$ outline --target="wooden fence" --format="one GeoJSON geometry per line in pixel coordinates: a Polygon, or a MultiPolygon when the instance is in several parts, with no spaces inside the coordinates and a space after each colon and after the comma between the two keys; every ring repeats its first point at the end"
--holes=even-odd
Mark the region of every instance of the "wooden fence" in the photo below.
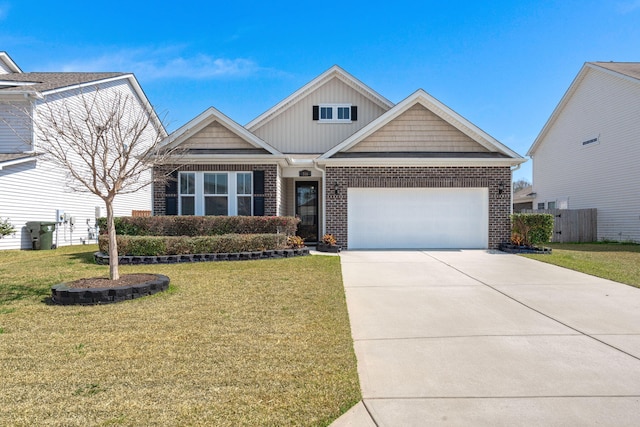
{"type": "Polygon", "coordinates": [[[546,213],[554,215],[554,229],[552,238],[552,242],[562,243],[575,242],[593,242],[597,241],[597,209],[579,209],[573,210],[567,209],[523,210],[522,213],[546,213]]]}

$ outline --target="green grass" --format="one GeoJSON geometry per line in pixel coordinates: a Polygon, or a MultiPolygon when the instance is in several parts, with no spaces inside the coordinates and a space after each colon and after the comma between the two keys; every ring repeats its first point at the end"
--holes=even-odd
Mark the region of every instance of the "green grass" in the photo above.
{"type": "Polygon", "coordinates": [[[166,274],[172,279],[169,291],[133,301],[92,307],[48,305],[46,301],[52,284],[84,277],[107,276],[107,267],[91,263],[95,246],[77,246],[48,251],[0,251],[0,420],[0,425],[121,426],[264,425],[269,426],[328,425],[361,399],[338,257],[313,256],[274,260],[121,267],[121,273],[146,272],[166,274]]]}
{"type": "Polygon", "coordinates": [[[522,255],[530,258],[564,267],[596,276],[627,284],[636,287],[640,287],[640,245],[634,244],[608,243],[592,243],[588,244],[548,244],[553,250],[551,255],[522,255]]]}

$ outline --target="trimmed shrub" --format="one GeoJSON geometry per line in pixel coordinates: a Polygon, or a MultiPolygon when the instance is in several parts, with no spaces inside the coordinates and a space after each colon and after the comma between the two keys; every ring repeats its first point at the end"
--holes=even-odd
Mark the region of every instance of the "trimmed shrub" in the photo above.
{"type": "MultiPolygon", "coordinates": [[[[299,221],[296,217],[256,216],[152,216],[150,217],[118,217],[114,219],[117,235],[144,236],[209,236],[229,234],[276,234],[295,235],[299,221]]],[[[99,218],[98,222],[100,229],[100,234],[106,234],[106,218],[99,218]]]]}
{"type": "Polygon", "coordinates": [[[511,235],[512,244],[530,246],[538,245],[550,242],[552,236],[554,224],[554,217],[550,214],[511,214],[511,221],[512,224],[511,235]]]}
{"type": "MultiPolygon", "coordinates": [[[[283,249],[287,247],[286,237],[281,234],[227,234],[218,236],[198,236],[194,237],[174,236],[117,236],[118,255],[137,256],[151,256],[212,253],[233,253],[283,249]]],[[[99,235],[99,248],[101,252],[108,253],[108,235],[99,235]]]]}

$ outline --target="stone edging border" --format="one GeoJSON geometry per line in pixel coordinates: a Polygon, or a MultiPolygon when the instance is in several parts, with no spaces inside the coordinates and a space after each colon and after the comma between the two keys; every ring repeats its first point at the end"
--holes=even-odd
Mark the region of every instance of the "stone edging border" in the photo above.
{"type": "Polygon", "coordinates": [[[114,303],[134,299],[164,291],[168,289],[170,280],[167,276],[160,274],[155,274],[157,279],[134,285],[106,288],[70,288],[64,283],[52,286],[51,290],[52,294],[52,300],[55,304],[66,305],[92,305],[114,303]]]}
{"type": "Polygon", "coordinates": [[[499,250],[507,253],[520,254],[551,254],[553,249],[543,247],[543,248],[524,246],[518,246],[511,244],[499,244],[499,250]]]}
{"type": "MultiPolygon", "coordinates": [[[[309,255],[309,248],[305,247],[304,248],[294,249],[270,250],[246,252],[226,253],[196,254],[169,255],[163,256],[119,256],[119,265],[125,265],[158,264],[167,264],[191,262],[230,261],[253,260],[275,258],[286,258],[309,255]]],[[[94,258],[96,263],[102,265],[109,265],[109,256],[101,252],[94,252],[94,258]]]]}

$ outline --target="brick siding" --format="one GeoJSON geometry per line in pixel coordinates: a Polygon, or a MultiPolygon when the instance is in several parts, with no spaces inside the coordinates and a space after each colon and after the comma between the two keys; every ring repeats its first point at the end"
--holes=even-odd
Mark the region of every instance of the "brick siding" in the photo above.
{"type": "Polygon", "coordinates": [[[510,235],[511,192],[511,171],[509,167],[333,167],[327,166],[326,171],[326,186],[333,189],[337,182],[338,188],[337,196],[333,191],[327,191],[326,210],[326,231],[335,235],[339,245],[348,248],[347,217],[347,188],[488,188],[489,198],[489,230],[488,234],[489,248],[497,248],[500,243],[509,241],[510,235]],[[502,183],[502,194],[499,187],[502,183]]]}
{"type": "MultiPolygon", "coordinates": [[[[205,172],[240,172],[265,171],[264,194],[254,194],[254,196],[263,196],[265,199],[265,216],[275,216],[277,212],[277,184],[278,174],[276,165],[244,164],[188,164],[177,167],[177,171],[194,172],[202,171],[205,172]]],[[[165,197],[170,196],[177,196],[177,194],[170,195],[166,194],[166,186],[162,182],[168,171],[176,170],[176,165],[171,165],[154,168],[154,174],[155,182],[159,182],[159,184],[154,184],[153,193],[153,215],[166,215],[165,197]]]]}

